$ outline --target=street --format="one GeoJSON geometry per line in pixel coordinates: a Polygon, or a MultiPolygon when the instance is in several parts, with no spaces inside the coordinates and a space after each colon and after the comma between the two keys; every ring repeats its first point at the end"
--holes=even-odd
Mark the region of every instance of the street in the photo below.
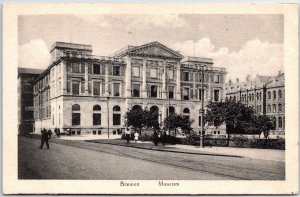
{"type": "Polygon", "coordinates": [[[19,143],[18,147],[19,159],[18,166],[19,172],[19,179],[71,179],[114,180],[215,180],[285,180],[285,163],[280,161],[271,161],[239,157],[234,157],[207,155],[202,155],[146,150],[128,147],[97,143],[93,143],[82,141],[50,140],[50,149],[39,150],[40,140],[36,139],[23,137],[19,136],[19,143]]]}

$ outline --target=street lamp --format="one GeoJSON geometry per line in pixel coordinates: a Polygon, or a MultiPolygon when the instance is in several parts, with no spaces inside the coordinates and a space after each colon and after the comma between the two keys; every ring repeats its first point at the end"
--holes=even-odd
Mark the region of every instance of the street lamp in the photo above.
{"type": "Polygon", "coordinates": [[[108,135],[108,139],[109,137],[109,101],[110,97],[108,95],[107,97],[107,123],[108,135]]]}
{"type": "Polygon", "coordinates": [[[201,96],[200,94],[201,98],[201,128],[199,138],[200,136],[200,143],[199,145],[202,149],[203,145],[203,139],[204,123],[204,90],[203,86],[204,82],[204,71],[206,67],[207,66],[202,66],[201,71],[201,96]]]}

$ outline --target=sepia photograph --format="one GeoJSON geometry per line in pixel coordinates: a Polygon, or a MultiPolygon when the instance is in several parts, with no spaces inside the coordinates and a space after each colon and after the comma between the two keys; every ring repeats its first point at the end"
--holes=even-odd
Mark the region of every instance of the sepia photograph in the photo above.
{"type": "MultiPolygon", "coordinates": [[[[145,181],[152,181],[155,186],[150,193],[161,194],[176,194],[189,181],[195,181],[196,185],[204,181],[244,181],[270,181],[270,186],[276,188],[276,183],[285,183],[288,179],[287,136],[291,135],[286,117],[292,121],[298,118],[287,115],[286,71],[293,65],[286,65],[285,41],[286,23],[285,13],[221,13],[165,12],[156,13],[144,12],[121,13],[116,12],[82,13],[78,12],[31,14],[26,12],[15,14],[16,74],[14,80],[16,85],[9,90],[16,92],[15,101],[17,121],[13,132],[16,143],[16,180],[21,182],[40,181],[47,183],[53,181],[106,181],[121,190],[127,190],[124,194],[149,194],[141,188],[148,186],[145,181]]],[[[107,193],[122,194],[114,188],[107,193]]],[[[295,139],[296,141],[298,128],[294,127],[295,139]]],[[[188,190],[182,190],[187,194],[195,193],[188,190]]],[[[40,193],[55,191],[46,189],[40,193]]],[[[295,157],[294,166],[299,158],[295,157]]],[[[291,193],[296,191],[285,189],[291,193]]],[[[32,190],[23,190],[27,193],[32,190]]]]}

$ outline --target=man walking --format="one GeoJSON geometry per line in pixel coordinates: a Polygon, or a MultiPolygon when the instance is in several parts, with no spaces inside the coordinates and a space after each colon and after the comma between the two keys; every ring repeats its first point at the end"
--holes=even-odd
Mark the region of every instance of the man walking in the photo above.
{"type": "Polygon", "coordinates": [[[47,149],[49,149],[49,142],[48,144],[49,136],[49,132],[46,132],[48,131],[44,128],[42,131],[41,142],[40,149],[42,149],[45,142],[47,146],[47,149]]]}

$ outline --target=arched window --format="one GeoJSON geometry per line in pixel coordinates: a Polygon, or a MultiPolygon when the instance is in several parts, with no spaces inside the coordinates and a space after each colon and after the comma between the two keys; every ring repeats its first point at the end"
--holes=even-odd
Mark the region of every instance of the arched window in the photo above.
{"type": "Polygon", "coordinates": [[[113,111],[121,111],[121,108],[117,105],[113,107],[113,111]]]}
{"type": "Polygon", "coordinates": [[[259,94],[259,100],[261,100],[261,91],[259,94]]]}
{"type": "Polygon", "coordinates": [[[282,118],[280,116],[278,119],[278,127],[280,128],[284,127],[283,126],[282,118]]]}
{"type": "Polygon", "coordinates": [[[268,92],[268,99],[271,99],[271,92],[268,92]]]}
{"type": "Polygon", "coordinates": [[[256,93],[256,100],[259,100],[259,93],[256,93]]]}
{"type": "Polygon", "coordinates": [[[80,106],[78,104],[74,104],[72,107],[72,125],[80,125],[80,106]]]}
{"type": "Polygon", "coordinates": [[[282,97],[282,91],[280,89],[278,92],[278,98],[281,99],[282,97]]]}
{"type": "Polygon", "coordinates": [[[159,122],[159,108],[157,106],[153,106],[151,107],[150,108],[150,112],[153,113],[154,113],[156,120],[157,125],[159,122]]]}
{"type": "Polygon", "coordinates": [[[173,106],[169,106],[169,115],[174,114],[175,114],[175,108],[173,106]]]}
{"type": "Polygon", "coordinates": [[[277,127],[277,121],[276,117],[273,118],[275,130],[277,127]]]}
{"type": "Polygon", "coordinates": [[[113,125],[121,125],[121,108],[117,105],[113,107],[113,125]]]}
{"type": "Polygon", "coordinates": [[[236,96],[234,96],[233,99],[233,101],[236,101],[236,96]]]}
{"type": "Polygon", "coordinates": [[[267,108],[267,112],[270,113],[271,111],[271,105],[268,105],[267,108]]]}
{"type": "Polygon", "coordinates": [[[253,92],[252,95],[252,101],[256,100],[255,99],[253,92]]]}
{"type": "Polygon", "coordinates": [[[278,111],[281,112],[282,110],[282,104],[278,104],[278,111]]]}
{"type": "Polygon", "coordinates": [[[273,104],[273,112],[276,112],[276,104],[273,104]]]}
{"type": "Polygon", "coordinates": [[[249,101],[251,101],[251,94],[249,94],[248,97],[249,101]]]}
{"type": "Polygon", "coordinates": [[[189,114],[190,112],[191,111],[187,108],[186,107],[183,111],[184,114],[189,114]]]}
{"type": "Polygon", "coordinates": [[[132,108],[132,110],[142,110],[142,107],[139,105],[134,105],[132,108]]]}
{"type": "Polygon", "coordinates": [[[276,91],[273,91],[273,99],[276,99],[276,91]]]}
{"type": "Polygon", "coordinates": [[[94,105],[93,110],[93,125],[101,125],[101,107],[98,105],[94,105]]]}

